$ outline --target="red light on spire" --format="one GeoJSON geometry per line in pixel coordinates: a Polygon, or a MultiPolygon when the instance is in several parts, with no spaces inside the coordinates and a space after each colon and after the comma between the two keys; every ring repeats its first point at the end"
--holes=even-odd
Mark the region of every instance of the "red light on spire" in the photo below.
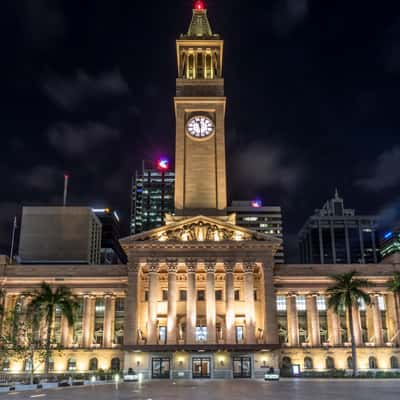
{"type": "Polygon", "coordinates": [[[194,9],[197,10],[203,10],[205,9],[205,5],[203,1],[201,0],[197,0],[194,4],[194,9]]]}

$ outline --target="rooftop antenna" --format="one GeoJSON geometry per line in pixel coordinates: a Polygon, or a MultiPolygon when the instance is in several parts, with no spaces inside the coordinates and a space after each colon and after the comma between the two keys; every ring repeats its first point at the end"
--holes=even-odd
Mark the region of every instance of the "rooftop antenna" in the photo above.
{"type": "Polygon", "coordinates": [[[65,174],[64,177],[64,187],[63,202],[63,206],[65,207],[67,202],[68,186],[69,175],[67,174],[65,174]]]}
{"type": "Polygon", "coordinates": [[[12,236],[10,252],[10,264],[12,264],[14,250],[15,236],[16,231],[17,227],[17,217],[15,216],[13,221],[12,236]]]}
{"type": "Polygon", "coordinates": [[[339,197],[339,193],[337,188],[335,188],[335,198],[338,199],[339,197]]]}

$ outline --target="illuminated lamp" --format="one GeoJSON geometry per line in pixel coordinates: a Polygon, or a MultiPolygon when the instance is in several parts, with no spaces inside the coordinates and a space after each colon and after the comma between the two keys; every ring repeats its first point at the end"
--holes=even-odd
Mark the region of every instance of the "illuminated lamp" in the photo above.
{"type": "Polygon", "coordinates": [[[194,4],[194,9],[197,10],[203,10],[205,9],[205,5],[203,1],[201,0],[197,0],[194,4]]]}
{"type": "Polygon", "coordinates": [[[262,206],[262,201],[258,199],[254,200],[251,203],[252,207],[255,208],[261,208],[262,206]]]}
{"type": "Polygon", "coordinates": [[[169,169],[169,160],[165,158],[163,158],[158,160],[157,165],[158,169],[162,171],[165,171],[169,169]]]}

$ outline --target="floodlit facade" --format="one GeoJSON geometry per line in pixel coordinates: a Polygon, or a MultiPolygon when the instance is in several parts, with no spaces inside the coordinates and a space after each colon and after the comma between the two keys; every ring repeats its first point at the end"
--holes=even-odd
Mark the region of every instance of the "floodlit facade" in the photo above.
{"type": "MultiPolygon", "coordinates": [[[[329,275],[355,269],[376,286],[368,289],[372,296],[372,306],[361,305],[353,313],[360,369],[399,368],[399,316],[396,312],[395,298],[386,288],[386,281],[400,268],[400,264],[338,265],[275,265],[274,258],[282,240],[273,235],[254,231],[236,224],[235,217],[227,212],[224,116],[226,103],[222,71],[223,43],[220,37],[212,32],[203,3],[197,0],[188,32],[177,40],[178,75],[175,102],[176,124],[176,164],[175,215],[167,214],[163,226],[122,239],[121,243],[128,257],[127,265],[32,265],[10,265],[6,257],[0,257],[0,284],[5,290],[5,309],[25,308],[30,299],[24,293],[37,287],[44,280],[55,287],[61,284],[70,287],[79,300],[80,306],[74,326],[70,328],[64,318],[56,313],[52,334],[64,350],[54,355],[52,371],[72,373],[99,369],[133,369],[145,378],[261,378],[269,368],[298,364],[301,369],[318,370],[349,367],[351,352],[346,314],[337,315],[327,308],[326,289],[333,283],[329,275]]],[[[1,360],[3,372],[21,372],[25,368],[22,360],[1,360]]]]}

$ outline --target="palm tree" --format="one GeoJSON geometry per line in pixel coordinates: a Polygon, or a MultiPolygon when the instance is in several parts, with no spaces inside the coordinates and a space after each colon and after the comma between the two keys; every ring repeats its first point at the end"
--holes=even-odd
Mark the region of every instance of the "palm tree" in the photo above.
{"type": "MultiPolygon", "coordinates": [[[[392,279],[391,279],[387,282],[387,286],[389,290],[393,293],[394,297],[395,310],[396,316],[396,335],[399,335],[400,328],[400,324],[399,317],[400,319],[399,311],[400,289],[400,272],[395,272],[392,279]]],[[[398,343],[398,340],[395,341],[398,343]]]]}
{"type": "Polygon", "coordinates": [[[370,296],[361,289],[364,288],[371,287],[371,284],[367,280],[356,278],[357,273],[356,271],[352,271],[346,273],[332,276],[335,282],[331,287],[327,289],[327,293],[329,296],[328,307],[333,309],[333,311],[337,314],[344,310],[347,310],[349,322],[350,333],[351,337],[352,356],[353,378],[357,373],[357,363],[356,346],[354,334],[353,313],[353,307],[358,308],[360,299],[362,299],[367,305],[370,304],[370,296]]]}
{"type": "Polygon", "coordinates": [[[45,374],[48,375],[49,369],[49,362],[51,354],[50,348],[51,346],[53,318],[57,306],[60,310],[62,315],[67,319],[69,326],[72,326],[74,322],[74,311],[77,306],[77,302],[70,289],[64,286],[60,286],[53,290],[49,284],[43,281],[39,289],[32,294],[32,299],[29,306],[30,312],[34,315],[36,315],[38,320],[45,319],[47,331],[45,347],[46,352],[45,359],[45,374]]]}
{"type": "Polygon", "coordinates": [[[3,320],[4,320],[5,312],[5,291],[2,289],[0,289],[0,335],[2,334],[3,320]]]}

